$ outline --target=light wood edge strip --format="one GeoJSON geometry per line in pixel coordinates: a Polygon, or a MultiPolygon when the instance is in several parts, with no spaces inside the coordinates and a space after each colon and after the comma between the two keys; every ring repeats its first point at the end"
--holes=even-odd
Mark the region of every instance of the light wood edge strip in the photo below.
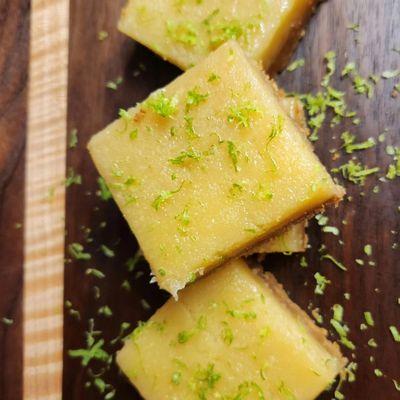
{"type": "Polygon", "coordinates": [[[62,396],[63,324],[63,297],[65,188],[62,183],[65,178],[66,149],[67,87],[69,18],[69,0],[31,0],[31,43],[30,52],[28,110],[28,126],[26,158],[24,275],[24,366],[23,370],[24,386],[24,400],[61,400],[62,396]],[[46,194],[54,190],[54,194],[50,198],[46,198],[46,194]],[[45,199],[39,202],[30,199],[45,199]]]}

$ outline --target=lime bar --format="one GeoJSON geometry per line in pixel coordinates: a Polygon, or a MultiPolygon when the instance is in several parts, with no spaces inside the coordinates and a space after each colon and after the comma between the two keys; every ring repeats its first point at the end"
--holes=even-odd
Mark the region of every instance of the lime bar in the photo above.
{"type": "Polygon", "coordinates": [[[93,137],[89,144],[89,150],[100,173],[104,178],[136,237],[160,286],[174,295],[188,283],[209,270],[222,264],[229,259],[245,253],[252,247],[277,233],[288,224],[299,221],[321,209],[325,204],[338,202],[343,195],[343,189],[335,184],[314,153],[306,137],[286,113],[265,75],[250,64],[237,44],[230,42],[222,46],[197,66],[187,71],[163,89],[152,94],[147,100],[128,111],[121,111],[121,118],[93,137]]]}
{"type": "Polygon", "coordinates": [[[157,53],[165,59],[184,69],[191,67],[203,59],[212,51],[228,40],[237,40],[244,49],[248,56],[264,64],[264,68],[269,69],[284,53],[288,56],[302,33],[303,27],[318,0],[251,0],[243,1],[221,0],[151,0],[129,0],[122,12],[119,24],[119,30],[157,53]]]}
{"type": "Polygon", "coordinates": [[[122,370],[146,400],[205,399],[286,400],[313,400],[329,386],[347,362],[341,355],[339,348],[326,339],[326,331],[315,326],[309,317],[290,300],[272,275],[253,271],[240,259],[228,264],[183,290],[177,302],[172,298],[152,316],[148,322],[140,325],[130,336],[117,356],[117,362],[122,370]]]}

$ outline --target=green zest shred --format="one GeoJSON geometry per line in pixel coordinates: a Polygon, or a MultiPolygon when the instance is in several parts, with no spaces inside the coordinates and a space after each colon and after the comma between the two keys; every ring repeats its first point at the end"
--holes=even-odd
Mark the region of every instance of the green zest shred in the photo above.
{"type": "Polygon", "coordinates": [[[189,22],[179,23],[174,23],[168,20],[166,30],[169,37],[176,42],[180,43],[187,46],[192,47],[196,45],[198,41],[198,33],[193,24],[189,22]]]}
{"type": "Polygon", "coordinates": [[[133,257],[128,258],[128,259],[125,263],[125,264],[127,268],[128,272],[133,272],[136,267],[143,257],[143,254],[140,248],[139,250],[137,250],[133,257]]]}
{"type": "Polygon", "coordinates": [[[257,318],[257,314],[253,311],[246,311],[230,309],[227,309],[226,312],[229,315],[234,318],[241,318],[247,321],[256,319],[257,318]]]}
{"type": "Polygon", "coordinates": [[[327,72],[323,79],[321,83],[321,86],[326,87],[329,85],[331,77],[332,77],[336,70],[336,54],[334,51],[330,51],[325,54],[324,59],[326,63],[327,71],[327,72]]]}
{"type": "Polygon", "coordinates": [[[80,312],[72,307],[72,304],[69,300],[65,301],[65,306],[68,311],[68,314],[73,317],[77,319],[79,322],[81,319],[80,312]]]}
{"type": "Polygon", "coordinates": [[[156,209],[158,211],[162,205],[164,205],[174,194],[178,193],[181,189],[183,185],[183,182],[180,187],[177,189],[173,191],[163,191],[156,197],[152,203],[152,207],[156,209]]]}
{"type": "Polygon", "coordinates": [[[151,308],[151,307],[147,300],[143,298],[140,301],[140,303],[143,309],[146,310],[150,310],[151,308]]]}
{"type": "Polygon", "coordinates": [[[377,377],[381,377],[383,376],[383,372],[379,369],[375,368],[377,369],[374,369],[374,373],[377,377]]]}
{"type": "Polygon", "coordinates": [[[347,326],[342,324],[341,321],[337,321],[336,319],[332,318],[330,322],[333,327],[339,336],[340,337],[340,341],[343,345],[351,350],[355,350],[355,345],[349,340],[347,336],[349,330],[347,326]]]}
{"type": "Polygon", "coordinates": [[[104,201],[107,201],[111,199],[112,197],[111,191],[109,189],[103,177],[99,177],[97,180],[98,186],[99,186],[99,190],[95,193],[104,201]]]}
{"type": "Polygon", "coordinates": [[[98,315],[102,315],[106,317],[110,317],[114,314],[113,313],[110,307],[106,305],[101,307],[98,310],[98,315]]]}
{"type": "Polygon", "coordinates": [[[132,116],[130,115],[129,111],[128,111],[124,109],[119,109],[119,114],[118,112],[119,117],[123,119],[126,122],[130,122],[132,120],[132,116]]]}
{"type": "Polygon", "coordinates": [[[195,160],[197,161],[201,159],[201,154],[195,150],[191,148],[190,149],[186,151],[182,151],[178,156],[172,159],[169,159],[169,162],[174,165],[182,165],[188,160],[195,160]]]}
{"type": "Polygon", "coordinates": [[[345,77],[356,70],[356,66],[354,62],[350,62],[346,64],[341,73],[341,77],[345,77]]]}
{"type": "Polygon", "coordinates": [[[274,122],[271,128],[271,130],[267,140],[267,145],[266,145],[268,148],[269,143],[275,138],[283,133],[284,121],[282,114],[277,116],[274,116],[274,122]]]}
{"type": "Polygon", "coordinates": [[[367,177],[376,173],[380,171],[380,167],[369,168],[365,167],[360,163],[351,159],[350,161],[342,165],[337,168],[332,169],[332,172],[336,173],[341,172],[343,177],[353,183],[359,185],[363,185],[367,177]]]}
{"type": "Polygon", "coordinates": [[[327,278],[318,272],[314,274],[314,277],[316,281],[316,286],[314,292],[314,293],[319,295],[323,295],[327,285],[331,283],[327,278]]]}
{"type": "Polygon", "coordinates": [[[207,317],[205,315],[201,315],[198,319],[196,323],[196,329],[200,330],[198,331],[205,330],[207,327],[207,317]]]}
{"type": "Polygon", "coordinates": [[[96,360],[104,362],[108,364],[111,362],[112,358],[103,348],[104,343],[105,343],[103,339],[96,340],[96,335],[97,337],[100,333],[93,330],[94,327],[93,320],[89,320],[89,331],[85,332],[86,338],[86,343],[87,347],[84,349],[69,350],[68,355],[72,358],[80,358],[82,366],[87,367],[92,360],[96,360]]]}
{"type": "Polygon", "coordinates": [[[177,106],[178,100],[174,97],[170,97],[172,98],[167,97],[164,90],[160,90],[152,95],[151,95],[149,99],[144,103],[145,106],[153,111],[157,114],[164,118],[171,118],[177,111],[177,106]]]}
{"type": "Polygon", "coordinates": [[[356,151],[368,149],[373,147],[377,144],[373,138],[369,138],[365,141],[357,143],[355,143],[356,139],[355,135],[351,134],[347,131],[346,131],[342,133],[341,138],[343,142],[342,149],[343,147],[347,154],[350,154],[356,151]]]}
{"type": "Polygon", "coordinates": [[[210,390],[214,388],[217,383],[221,378],[221,374],[215,371],[215,366],[211,362],[206,368],[198,370],[195,375],[195,378],[197,382],[197,392],[200,400],[207,399],[207,394],[210,390]]]}
{"type": "Polygon", "coordinates": [[[356,66],[354,62],[351,62],[346,65],[342,71],[341,76],[344,77],[350,77],[352,81],[354,90],[355,90],[356,94],[365,95],[369,98],[373,97],[374,88],[370,81],[374,84],[378,83],[379,77],[372,75],[367,78],[362,77],[357,70],[356,66]]]}
{"type": "Polygon", "coordinates": [[[129,138],[132,140],[133,140],[137,139],[138,135],[139,132],[137,128],[135,128],[131,130],[129,134],[129,138]]]}
{"type": "Polygon", "coordinates": [[[343,317],[344,311],[343,306],[342,306],[339,304],[334,304],[332,308],[334,314],[333,315],[333,319],[339,322],[341,322],[343,321],[343,317]]]}
{"type": "Polygon", "coordinates": [[[294,61],[287,67],[287,71],[292,72],[304,66],[305,65],[305,61],[304,58],[302,58],[294,61]]]}
{"type": "Polygon", "coordinates": [[[395,342],[400,343],[400,333],[396,327],[394,326],[390,326],[389,329],[392,335],[395,342]]]}
{"type": "Polygon", "coordinates": [[[84,246],[79,243],[72,243],[68,246],[68,250],[70,255],[77,260],[82,260],[86,261],[91,259],[91,254],[88,253],[84,251],[84,246]]]}
{"type": "Polygon", "coordinates": [[[86,275],[90,275],[100,279],[104,279],[105,278],[105,274],[101,271],[95,268],[89,268],[85,270],[86,275]]]}
{"type": "Polygon", "coordinates": [[[263,201],[268,201],[272,200],[273,196],[273,193],[268,189],[266,185],[260,183],[256,194],[256,198],[263,201]]]}
{"type": "Polygon", "coordinates": [[[77,133],[78,133],[77,129],[72,129],[70,135],[68,147],[71,149],[76,147],[78,143],[78,138],[77,133]]]}
{"type": "Polygon", "coordinates": [[[215,24],[210,28],[210,24],[208,31],[210,35],[210,48],[214,49],[229,40],[237,40],[244,36],[246,32],[246,28],[243,24],[236,20],[215,24]]]}
{"type": "Polygon", "coordinates": [[[390,164],[387,171],[386,176],[386,178],[390,180],[394,180],[396,177],[400,177],[400,147],[398,147],[388,146],[387,150],[388,154],[393,156],[394,163],[390,164]]]}
{"type": "Polygon", "coordinates": [[[73,185],[81,185],[82,183],[82,179],[81,175],[75,173],[73,168],[69,166],[67,176],[65,181],[65,185],[67,188],[73,185]]]}
{"type": "Polygon", "coordinates": [[[229,113],[227,117],[228,123],[235,124],[239,128],[248,128],[251,126],[251,122],[252,118],[260,112],[255,106],[249,103],[239,106],[231,106],[229,109],[229,113]]]}
{"type": "Polygon", "coordinates": [[[374,91],[374,89],[371,83],[365,78],[364,78],[358,74],[355,74],[353,78],[353,86],[356,93],[361,95],[365,95],[369,98],[372,98],[374,91]]]}
{"type": "Polygon", "coordinates": [[[340,232],[338,228],[333,226],[324,226],[322,229],[323,232],[326,233],[330,233],[336,236],[338,236],[340,232]]]}
{"type": "Polygon", "coordinates": [[[189,340],[194,334],[195,333],[191,332],[185,330],[180,332],[179,332],[177,336],[177,341],[179,344],[183,344],[189,341],[189,340]]]}
{"type": "Polygon", "coordinates": [[[182,373],[179,371],[177,371],[173,373],[171,378],[171,382],[175,385],[179,385],[181,382],[182,377],[182,373]]]}
{"type": "Polygon", "coordinates": [[[221,335],[223,342],[227,344],[227,345],[231,345],[234,339],[233,331],[232,330],[229,326],[227,322],[224,321],[222,322],[224,326],[222,330],[221,335]]]}
{"type": "Polygon", "coordinates": [[[382,74],[382,78],[386,79],[390,79],[395,78],[398,76],[400,76],[400,69],[395,69],[397,70],[388,70],[383,72],[382,74]]]}
{"type": "Polygon", "coordinates": [[[353,23],[349,25],[348,24],[347,29],[351,30],[355,32],[358,32],[360,27],[361,26],[357,23],[353,23]]]}
{"type": "Polygon", "coordinates": [[[304,268],[308,267],[308,263],[305,257],[306,256],[301,256],[300,261],[300,265],[303,269],[304,268]]]}
{"type": "Polygon", "coordinates": [[[111,258],[115,257],[115,252],[111,249],[105,245],[104,244],[100,246],[100,248],[102,252],[106,257],[111,258]]]}
{"type": "Polygon", "coordinates": [[[6,317],[2,317],[2,319],[1,320],[3,324],[7,326],[11,326],[14,322],[14,320],[10,318],[6,317]]]}
{"type": "Polygon", "coordinates": [[[312,131],[312,133],[309,138],[311,142],[318,140],[318,133],[326,119],[329,109],[333,112],[334,116],[331,120],[330,125],[333,126],[337,125],[343,118],[355,117],[355,113],[347,110],[347,105],[344,98],[345,93],[335,89],[329,86],[325,86],[321,83],[324,88],[324,92],[318,92],[316,95],[310,94],[297,95],[303,103],[308,116],[308,124],[312,131]]]}
{"type": "Polygon", "coordinates": [[[296,396],[294,394],[290,388],[282,381],[281,381],[278,387],[278,390],[281,395],[283,395],[285,400],[297,400],[296,396]]]}
{"type": "Polygon", "coordinates": [[[232,198],[236,198],[242,194],[244,190],[244,186],[242,184],[238,183],[234,182],[229,190],[229,196],[232,198]]]}
{"type": "Polygon", "coordinates": [[[317,221],[319,226],[324,226],[328,224],[329,218],[325,215],[321,214],[317,214],[315,217],[315,218],[317,221]]]}
{"type": "Polygon", "coordinates": [[[235,144],[231,141],[227,141],[228,153],[233,165],[236,172],[240,172],[240,168],[238,164],[238,160],[240,152],[238,150],[235,144]]]}
{"type": "Polygon", "coordinates": [[[215,82],[220,80],[221,79],[220,76],[214,73],[211,73],[208,78],[207,81],[210,82],[215,82]]]}
{"type": "Polygon", "coordinates": [[[184,207],[186,208],[181,213],[176,216],[175,217],[176,220],[180,222],[183,226],[188,226],[190,222],[190,216],[188,207],[184,207]]]}
{"type": "Polygon", "coordinates": [[[119,86],[123,83],[123,78],[120,76],[115,79],[116,80],[111,80],[106,83],[106,87],[109,89],[113,90],[117,90],[119,86]]]}
{"type": "Polygon", "coordinates": [[[186,104],[186,108],[189,109],[200,104],[206,100],[210,94],[206,93],[203,94],[199,92],[197,87],[195,87],[195,88],[189,91],[188,91],[187,95],[186,104]]]}
{"type": "Polygon", "coordinates": [[[373,327],[375,325],[373,317],[371,313],[372,312],[367,311],[365,312],[364,313],[364,318],[368,326],[373,327]]]}
{"type": "Polygon", "coordinates": [[[102,30],[100,31],[99,31],[97,36],[99,41],[103,41],[107,39],[109,35],[107,31],[103,30],[102,30]]]}
{"type": "Polygon", "coordinates": [[[364,247],[364,252],[367,256],[371,256],[372,254],[372,246],[370,244],[366,244],[364,247]]]}
{"type": "Polygon", "coordinates": [[[342,263],[335,259],[332,255],[328,254],[326,254],[321,256],[321,260],[326,259],[330,261],[340,269],[344,271],[347,271],[347,269],[342,263]]]}
{"type": "Polygon", "coordinates": [[[190,140],[191,139],[195,139],[199,138],[199,135],[197,134],[195,129],[193,125],[193,117],[191,117],[187,115],[184,116],[185,126],[185,130],[190,140]]]}
{"type": "MultiPolygon", "coordinates": [[[[242,400],[247,399],[250,395],[254,394],[255,397],[250,397],[259,400],[265,400],[264,394],[260,386],[256,382],[250,381],[245,381],[239,385],[236,393],[232,396],[227,397],[226,400],[242,400]]],[[[260,369],[260,374],[263,380],[265,380],[265,368],[260,369]]]]}

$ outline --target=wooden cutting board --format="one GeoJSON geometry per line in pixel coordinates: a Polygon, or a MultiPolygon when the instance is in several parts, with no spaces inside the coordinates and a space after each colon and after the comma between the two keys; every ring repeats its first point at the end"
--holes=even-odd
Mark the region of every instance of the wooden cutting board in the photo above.
{"type": "Polygon", "coordinates": [[[0,321],[4,318],[12,320],[13,324],[9,326],[0,322],[0,399],[22,399],[22,323],[23,231],[22,226],[24,215],[24,179],[26,122],[27,112],[27,89],[29,46],[29,1],[25,0],[5,1],[0,0],[0,294],[0,321]]]}
{"type": "MultiPolygon", "coordinates": [[[[68,350],[85,347],[85,332],[92,317],[107,343],[118,335],[121,322],[130,322],[133,328],[138,320],[146,320],[168,297],[149,282],[149,267],[142,261],[131,273],[124,264],[137,250],[136,241],[113,202],[104,202],[96,194],[98,176],[85,148],[90,136],[116,117],[119,108],[131,106],[178,75],[179,70],[116,31],[116,23],[124,0],[32,0],[30,13],[27,0],[0,0],[0,135],[4,136],[0,149],[1,230],[0,273],[1,282],[0,317],[14,318],[12,326],[0,324],[0,361],[0,399],[21,399],[24,387],[24,399],[91,399],[105,398],[95,387],[85,388],[89,371],[68,356],[68,350]],[[63,262],[70,257],[63,247],[78,241],[92,254],[91,262],[63,262]],[[28,16],[31,24],[30,93],[26,104],[26,72],[28,16]],[[67,167],[82,176],[82,184],[65,188],[63,182],[67,167]],[[22,311],[22,231],[25,235],[24,315],[22,311]],[[27,108],[29,112],[25,168],[22,156],[27,108]],[[78,132],[78,145],[68,150],[68,137],[73,128],[78,132]],[[96,267],[105,274],[104,280],[85,274],[87,267],[96,267]],[[120,76],[124,81],[115,91],[106,87],[107,81],[115,81],[120,76]],[[97,314],[101,306],[109,306],[113,314],[108,317],[97,314]],[[115,255],[108,258],[100,248],[101,243],[112,249],[115,255]],[[63,306],[66,299],[79,311],[79,317],[63,306]],[[98,41],[98,31],[108,31],[106,40],[98,41]],[[123,289],[126,281],[130,283],[131,291],[123,289]],[[25,362],[22,366],[22,344],[25,362]]],[[[376,178],[383,175],[391,159],[385,152],[386,145],[400,145],[400,98],[390,97],[396,80],[380,80],[371,99],[355,94],[350,80],[340,80],[340,70],[349,61],[355,61],[362,76],[400,68],[400,54],[391,49],[400,47],[400,2],[393,0],[329,0],[319,7],[294,58],[305,57],[305,66],[295,72],[282,74],[278,80],[285,90],[303,93],[316,92],[326,69],[322,58],[329,49],[337,52],[338,70],[331,81],[333,87],[345,91],[349,108],[358,113],[362,125],[356,126],[348,120],[336,127],[322,129],[315,150],[329,169],[342,164],[351,156],[333,160],[330,150],[340,147],[340,134],[348,129],[363,141],[388,129],[385,142],[357,155],[364,165],[381,167],[382,171],[361,187],[345,182],[351,201],[346,200],[337,209],[328,211],[329,225],[340,228],[340,237],[322,232],[314,221],[309,228],[311,249],[305,254],[309,267],[300,268],[300,256],[269,255],[264,264],[283,284],[294,301],[307,310],[318,307],[325,318],[323,325],[328,329],[334,303],[344,305],[344,318],[350,329],[349,338],[358,346],[355,352],[343,349],[349,359],[358,363],[357,380],[342,389],[347,399],[391,399],[400,398],[391,379],[400,380],[400,344],[395,343],[389,331],[389,325],[400,327],[400,277],[398,241],[400,192],[398,181],[383,183],[376,178]],[[314,294],[314,274],[318,270],[331,281],[322,297],[314,294]],[[327,260],[321,260],[318,248],[322,245],[349,269],[344,273],[327,260]],[[371,311],[376,326],[364,331],[360,330],[364,311],[371,311]],[[372,244],[372,256],[368,257],[363,250],[366,244],[372,244]],[[379,346],[373,349],[367,343],[373,337],[379,346]],[[381,369],[385,376],[377,378],[373,369],[381,369]],[[359,266],[354,259],[363,259],[367,265],[359,266]],[[359,23],[357,32],[348,27],[359,23]],[[350,293],[350,300],[345,300],[344,293],[350,293]],[[379,193],[372,193],[375,186],[379,187],[379,193]]],[[[104,376],[104,380],[117,389],[116,399],[141,399],[114,366],[104,376]]],[[[110,353],[119,348],[119,344],[105,347],[110,353]]],[[[331,399],[333,394],[323,394],[320,399],[331,399]]],[[[93,373],[99,372],[100,366],[93,365],[93,373]]]]}

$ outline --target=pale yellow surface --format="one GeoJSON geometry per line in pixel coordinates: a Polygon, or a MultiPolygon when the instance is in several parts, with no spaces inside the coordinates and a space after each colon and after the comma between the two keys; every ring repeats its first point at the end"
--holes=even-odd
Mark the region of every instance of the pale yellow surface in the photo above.
{"type": "Polygon", "coordinates": [[[312,150],[304,136],[285,113],[265,76],[250,65],[239,47],[234,43],[227,43],[197,66],[189,70],[150,98],[150,104],[163,96],[176,105],[176,111],[169,117],[163,117],[150,108],[148,102],[130,110],[130,120],[117,120],[91,139],[89,149],[96,166],[109,185],[115,199],[136,236],[160,286],[174,294],[197,276],[221,264],[227,259],[244,252],[290,223],[319,208],[325,203],[338,200],[344,192],[333,181],[312,150]],[[207,96],[200,104],[187,107],[188,91],[194,91],[207,96]],[[180,166],[173,163],[183,152],[195,154],[196,158],[185,158],[180,166]],[[209,82],[209,77],[216,73],[220,78],[209,82]],[[242,125],[232,115],[243,116],[242,125]]]}
{"type": "Polygon", "coordinates": [[[299,30],[306,16],[310,14],[316,0],[209,0],[129,0],[122,12],[118,27],[121,31],[154,51],[173,63],[184,69],[196,64],[221,44],[230,39],[238,40],[248,56],[258,61],[262,61],[266,70],[274,62],[284,47],[294,30],[299,30]]]}
{"type": "Polygon", "coordinates": [[[117,363],[146,400],[239,399],[259,400],[311,400],[328,387],[345,364],[337,346],[330,343],[326,340],[324,331],[314,326],[311,320],[292,303],[279,287],[271,275],[267,275],[265,280],[249,269],[243,261],[239,260],[228,264],[183,290],[177,303],[172,297],[146,324],[134,332],[117,356],[117,363]]]}

